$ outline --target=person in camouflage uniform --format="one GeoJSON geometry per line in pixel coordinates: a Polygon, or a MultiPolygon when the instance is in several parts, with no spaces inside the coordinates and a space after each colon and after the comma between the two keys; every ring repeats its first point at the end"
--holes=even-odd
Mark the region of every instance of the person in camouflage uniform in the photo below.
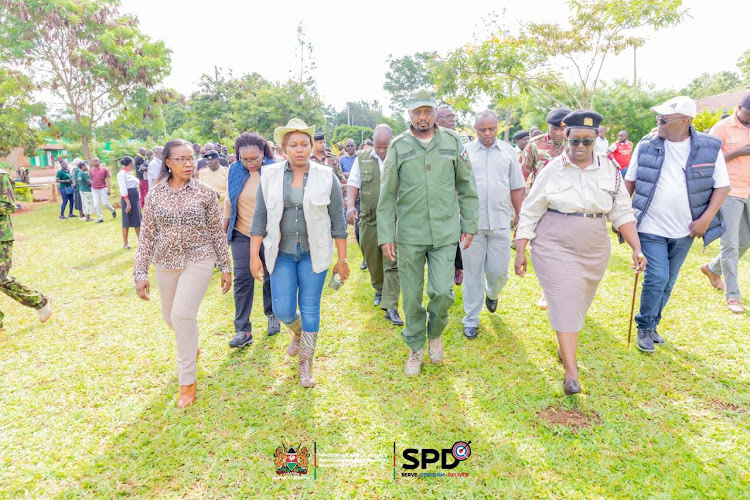
{"type": "Polygon", "coordinates": [[[341,184],[342,188],[342,194],[346,200],[347,181],[340,166],[338,158],[333,153],[326,149],[325,134],[320,132],[315,134],[313,144],[312,155],[311,160],[315,161],[320,164],[328,166],[332,168],[334,173],[341,184]]]}
{"type": "Polygon", "coordinates": [[[546,120],[549,126],[548,131],[546,134],[532,138],[524,149],[523,153],[521,166],[524,177],[527,182],[527,192],[531,187],[540,170],[552,159],[562,154],[565,144],[563,119],[571,110],[564,107],[552,109],[547,115],[546,120]]]}
{"type": "MultiPolygon", "coordinates": [[[[51,308],[46,297],[36,291],[31,290],[8,276],[12,262],[12,253],[14,238],[13,228],[10,215],[16,211],[14,191],[14,184],[9,174],[0,168],[0,291],[22,304],[38,310],[40,321],[45,322],[51,314],[51,308]]],[[[0,328],[5,314],[0,310],[0,328]]]]}

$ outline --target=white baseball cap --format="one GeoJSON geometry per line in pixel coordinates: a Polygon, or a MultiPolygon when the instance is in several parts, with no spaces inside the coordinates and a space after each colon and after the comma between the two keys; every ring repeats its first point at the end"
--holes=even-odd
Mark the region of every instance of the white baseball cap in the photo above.
{"type": "Polygon", "coordinates": [[[672,98],[660,105],[650,108],[651,110],[660,115],[681,114],[693,118],[697,115],[697,106],[694,100],[686,96],[679,96],[672,98]]]}

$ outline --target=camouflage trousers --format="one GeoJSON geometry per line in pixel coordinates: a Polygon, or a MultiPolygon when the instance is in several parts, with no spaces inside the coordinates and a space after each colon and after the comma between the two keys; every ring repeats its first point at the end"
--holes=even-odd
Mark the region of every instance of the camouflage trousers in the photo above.
{"type": "MultiPolygon", "coordinates": [[[[48,299],[39,292],[30,289],[18,282],[13,278],[8,276],[12,262],[12,255],[13,241],[8,242],[0,242],[0,290],[7,295],[23,305],[39,310],[47,304],[48,299]]],[[[0,326],[2,326],[2,321],[5,315],[0,310],[0,326]]]]}

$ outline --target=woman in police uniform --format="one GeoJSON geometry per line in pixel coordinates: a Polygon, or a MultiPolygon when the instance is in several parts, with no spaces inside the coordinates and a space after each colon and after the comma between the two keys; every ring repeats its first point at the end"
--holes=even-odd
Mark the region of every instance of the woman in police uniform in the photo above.
{"type": "Polygon", "coordinates": [[[522,206],[516,237],[517,249],[515,271],[521,278],[525,275],[527,264],[525,250],[529,241],[534,240],[531,254],[537,276],[547,298],[550,324],[557,334],[559,344],[558,355],[563,362],[565,373],[563,388],[567,395],[582,392],[578,380],[576,356],[578,333],[583,327],[586,315],[608,264],[610,253],[610,241],[604,216],[613,223],[633,250],[633,265],[638,273],[644,269],[646,261],[642,256],[631,201],[620,177],[619,170],[606,156],[594,154],[594,147],[602,115],[590,110],[576,110],[565,116],[567,145],[563,154],[553,159],[539,174],[522,206]]]}

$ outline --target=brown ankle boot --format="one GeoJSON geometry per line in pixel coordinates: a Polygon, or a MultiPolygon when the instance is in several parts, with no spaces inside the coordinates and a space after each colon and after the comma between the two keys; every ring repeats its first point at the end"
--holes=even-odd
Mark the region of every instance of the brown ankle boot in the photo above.
{"type": "Polygon", "coordinates": [[[182,409],[187,407],[194,403],[196,399],[196,395],[197,381],[192,384],[188,385],[179,385],[179,391],[177,405],[178,409],[182,409]]]}
{"type": "Polygon", "coordinates": [[[301,343],[299,351],[299,356],[298,369],[301,385],[306,388],[312,388],[315,384],[312,373],[313,369],[312,365],[318,332],[310,332],[302,331],[301,343]]]}
{"type": "Polygon", "coordinates": [[[288,355],[292,357],[297,356],[299,351],[302,332],[301,319],[299,315],[296,320],[292,323],[286,326],[292,331],[292,337],[287,351],[288,355]]]}

